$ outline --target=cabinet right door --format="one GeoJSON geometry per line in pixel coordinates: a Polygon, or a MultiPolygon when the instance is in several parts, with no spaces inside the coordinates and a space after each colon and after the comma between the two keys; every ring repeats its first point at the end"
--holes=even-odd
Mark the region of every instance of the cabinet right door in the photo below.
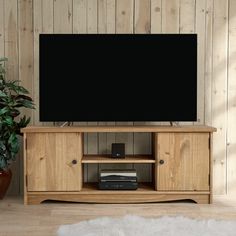
{"type": "Polygon", "coordinates": [[[156,170],[156,189],[159,191],[209,191],[210,152],[209,148],[209,133],[158,133],[155,138],[156,146],[155,144],[156,150],[155,149],[157,163],[156,170]]]}

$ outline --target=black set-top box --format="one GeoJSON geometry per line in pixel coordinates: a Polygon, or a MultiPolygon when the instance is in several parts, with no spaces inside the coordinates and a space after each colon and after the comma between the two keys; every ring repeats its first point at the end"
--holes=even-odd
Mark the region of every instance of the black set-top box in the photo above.
{"type": "Polygon", "coordinates": [[[102,170],[100,171],[99,182],[99,189],[104,190],[135,190],[138,188],[137,175],[136,170],[134,169],[116,169],[110,170],[112,169],[108,169],[106,170],[102,170]]]}

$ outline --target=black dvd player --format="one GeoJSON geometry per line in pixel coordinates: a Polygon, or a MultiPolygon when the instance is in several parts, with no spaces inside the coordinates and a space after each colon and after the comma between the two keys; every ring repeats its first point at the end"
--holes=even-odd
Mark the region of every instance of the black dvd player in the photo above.
{"type": "Polygon", "coordinates": [[[100,177],[100,182],[119,182],[123,181],[130,182],[128,181],[133,182],[137,182],[137,177],[122,176],[114,175],[109,175],[111,176],[100,177]]]}
{"type": "Polygon", "coordinates": [[[125,181],[112,181],[110,182],[99,182],[99,189],[104,190],[136,190],[138,188],[138,184],[137,182],[125,181]]]}

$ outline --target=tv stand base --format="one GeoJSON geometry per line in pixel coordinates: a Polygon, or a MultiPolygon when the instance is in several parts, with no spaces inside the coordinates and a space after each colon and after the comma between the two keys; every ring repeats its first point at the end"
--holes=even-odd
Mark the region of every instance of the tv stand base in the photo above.
{"type": "Polygon", "coordinates": [[[70,192],[66,193],[43,193],[38,192],[36,193],[28,193],[25,199],[25,204],[39,204],[46,200],[51,200],[71,202],[92,203],[144,203],[165,202],[169,201],[188,200],[192,200],[197,203],[203,204],[207,204],[211,203],[210,194],[197,194],[175,193],[170,193],[166,194],[162,193],[136,194],[131,193],[129,194],[120,192],[116,194],[113,193],[109,194],[104,194],[105,192],[100,194],[86,193],[81,194],[81,193],[70,192]]]}

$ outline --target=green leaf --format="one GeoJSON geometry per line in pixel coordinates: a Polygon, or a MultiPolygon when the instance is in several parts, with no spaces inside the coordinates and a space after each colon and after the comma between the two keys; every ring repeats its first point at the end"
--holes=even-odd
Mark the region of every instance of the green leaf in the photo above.
{"type": "MultiPolygon", "coordinates": [[[[21,103],[23,107],[34,109],[34,104],[30,101],[26,100],[22,100],[21,103]]],[[[18,107],[17,105],[16,107],[18,107]]]]}
{"type": "Polygon", "coordinates": [[[8,125],[13,125],[13,121],[12,117],[8,116],[6,117],[5,118],[5,123],[8,125]]]}
{"type": "Polygon", "coordinates": [[[21,86],[18,86],[17,91],[17,93],[29,94],[28,90],[21,86]]]}
{"type": "Polygon", "coordinates": [[[15,93],[20,94],[29,94],[28,90],[18,84],[20,81],[16,80],[14,81],[8,81],[7,80],[6,85],[11,91],[12,89],[15,93]]]}
{"type": "Polygon", "coordinates": [[[25,123],[25,127],[26,126],[30,123],[31,118],[29,116],[25,123]]]}
{"type": "Polygon", "coordinates": [[[14,140],[17,140],[16,134],[14,132],[12,133],[11,134],[8,140],[8,143],[11,144],[14,142],[16,141],[14,140]]]}
{"type": "Polygon", "coordinates": [[[32,98],[28,96],[24,95],[18,95],[14,97],[14,99],[19,100],[24,99],[25,100],[32,101],[32,98]]]}
{"type": "Polygon", "coordinates": [[[16,84],[19,85],[20,81],[21,80],[12,80],[11,82],[12,84],[16,84]]]}
{"type": "Polygon", "coordinates": [[[2,91],[0,89],[0,97],[7,97],[7,94],[6,94],[2,91]]]}
{"type": "Polygon", "coordinates": [[[9,149],[11,153],[12,155],[13,153],[13,157],[19,150],[19,144],[18,137],[17,139],[16,133],[11,133],[11,134],[8,140],[9,149]]]}
{"type": "Polygon", "coordinates": [[[25,116],[21,118],[19,123],[19,127],[21,128],[25,127],[29,124],[30,120],[30,116],[27,120],[26,117],[27,116],[25,116]]]}
{"type": "Polygon", "coordinates": [[[8,107],[3,107],[5,108],[0,109],[0,115],[2,115],[8,112],[9,112],[9,111],[8,107]]]}

